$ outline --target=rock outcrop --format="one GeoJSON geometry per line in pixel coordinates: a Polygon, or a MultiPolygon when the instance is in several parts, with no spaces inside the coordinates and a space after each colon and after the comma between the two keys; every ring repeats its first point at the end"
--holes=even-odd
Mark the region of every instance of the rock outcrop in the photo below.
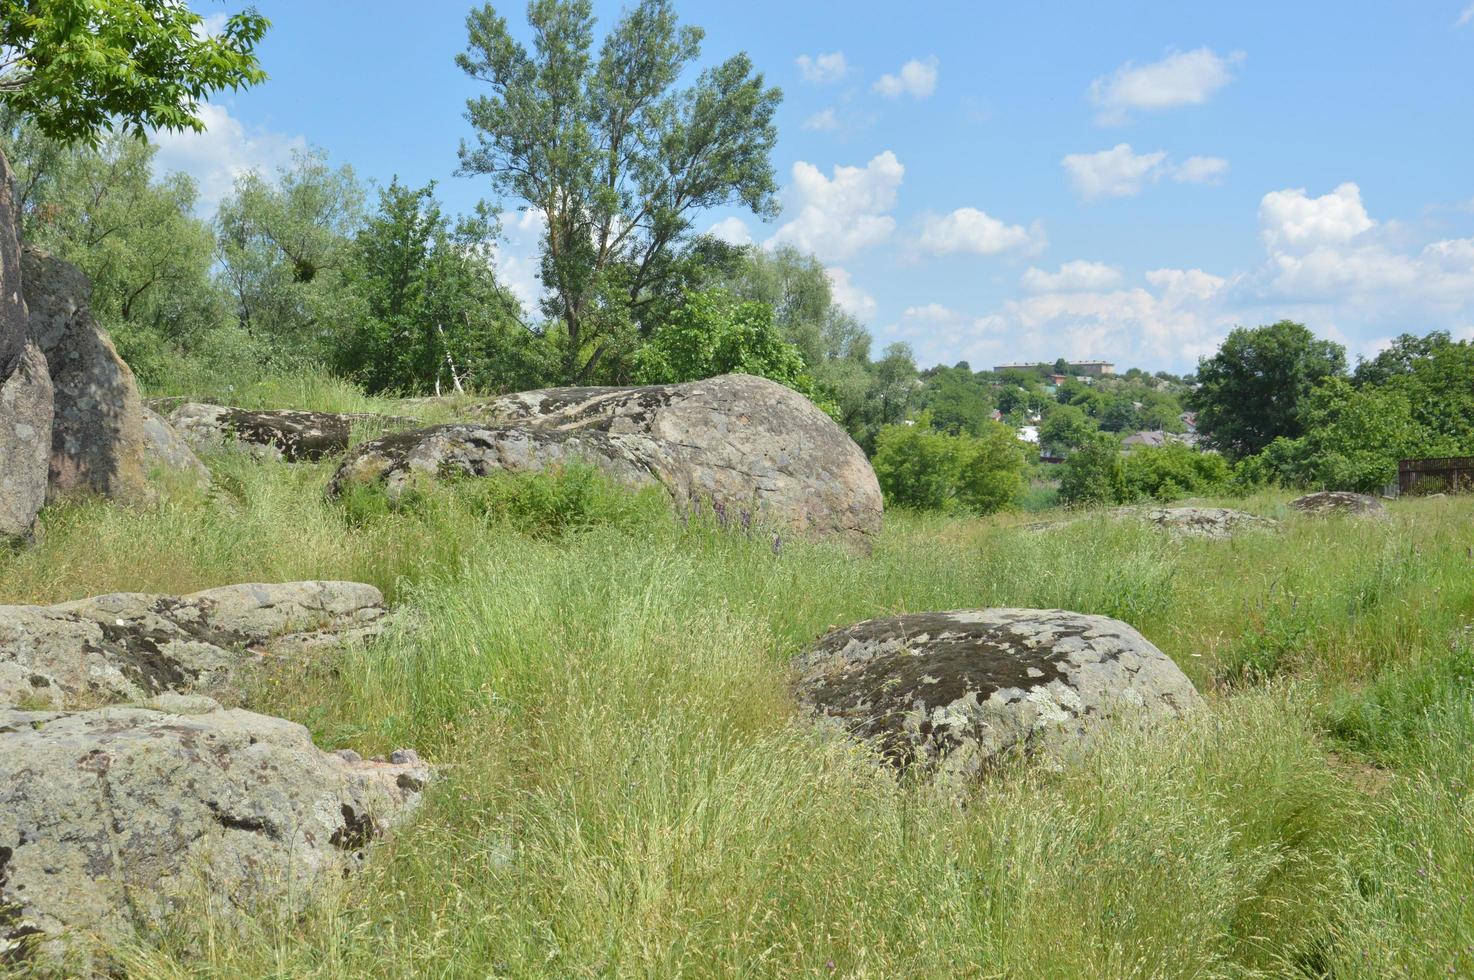
{"type": "Polygon", "coordinates": [[[169,421],[188,443],[202,451],[237,445],[258,457],[289,461],[314,461],[343,452],[348,448],[354,425],[400,428],[416,425],[416,420],[369,414],[341,414],[287,410],[250,410],[199,403],[186,403],[171,411],[169,421]]]}
{"type": "Polygon", "coordinates": [[[397,752],[387,761],[358,761],[352,753],[327,753],[315,748],[305,727],[241,710],[224,710],[206,697],[167,695],[148,705],[67,713],[0,709],[0,964],[55,960],[67,954],[83,962],[94,951],[130,938],[136,928],[159,922],[171,909],[231,911],[270,901],[304,907],[315,885],[351,872],[363,862],[365,848],[416,807],[430,773],[412,752],[397,752]]]}
{"type": "Polygon", "coordinates": [[[1105,724],[1128,719],[1149,723],[1177,717],[1201,704],[1200,695],[1178,667],[1134,629],[1114,619],[1059,610],[989,609],[908,615],[867,621],[828,633],[794,661],[796,698],[808,712],[858,738],[873,741],[892,764],[947,779],[974,779],[1003,754],[1037,753],[1058,759],[1084,747],[1105,724]]]}
{"type": "Polygon", "coordinates": [[[91,493],[126,502],[145,500],[149,494],[141,402],[134,376],[89,312],[91,284],[80,268],[29,246],[22,251],[22,277],[31,333],[45,355],[54,391],[54,402],[48,499],[58,499],[74,493],[91,493]]]}
{"type": "Polygon", "coordinates": [[[302,582],[234,585],[179,597],[122,592],[50,606],[0,606],[0,704],[57,707],[73,707],[142,699],[165,692],[220,691],[262,652],[290,653],[293,649],[372,636],[383,629],[383,597],[375,587],[351,582],[302,582]]]}
{"type": "Polygon", "coordinates": [[[53,391],[46,362],[37,345],[28,342],[21,351],[8,376],[0,378],[0,545],[13,540],[28,540],[32,536],[38,512],[45,503],[52,441],[53,391]]]}
{"type": "Polygon", "coordinates": [[[142,410],[142,417],[146,459],[150,468],[166,471],[202,487],[211,485],[211,476],[208,470],[173,426],[164,418],[146,406],[142,410]]]}
{"type": "Polygon", "coordinates": [[[1382,516],[1386,514],[1385,506],[1376,498],[1370,495],[1340,491],[1322,491],[1301,496],[1289,502],[1288,507],[1299,512],[1320,516],[1336,515],[1353,516],[1382,516]]]}
{"type": "Polygon", "coordinates": [[[1229,508],[1192,507],[1163,507],[1139,511],[1129,509],[1124,513],[1137,516],[1156,526],[1182,536],[1224,540],[1242,531],[1273,530],[1279,526],[1276,521],[1229,508]]]}
{"type": "Polygon", "coordinates": [[[467,412],[476,422],[450,424],[391,435],[359,446],[340,467],[331,486],[335,494],[353,483],[382,482],[393,499],[418,475],[432,477],[449,473],[476,476],[498,471],[534,471],[580,459],[598,466],[617,480],[633,485],[662,484],[681,507],[713,509],[720,519],[744,526],[755,521],[804,535],[837,535],[862,543],[881,529],[882,499],[875,475],[862,451],[835,422],[797,392],[769,380],[745,375],[726,375],[703,381],[646,387],[545,389],[506,396],[467,412]]]}
{"type": "Polygon", "coordinates": [[[44,355],[31,337],[21,278],[21,255],[16,231],[11,169],[0,150],[0,546],[9,541],[29,539],[45,498],[52,432],[53,390],[44,355]]]}

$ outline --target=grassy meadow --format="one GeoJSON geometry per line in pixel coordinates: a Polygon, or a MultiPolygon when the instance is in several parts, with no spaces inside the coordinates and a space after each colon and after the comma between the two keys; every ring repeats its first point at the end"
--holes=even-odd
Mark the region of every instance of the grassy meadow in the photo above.
{"type": "Polygon", "coordinates": [[[239,581],[346,577],[381,586],[403,613],[388,640],[311,662],[278,664],[243,695],[246,706],[307,724],[323,748],[417,748],[440,772],[418,817],[375,851],[368,871],[333,888],[302,917],[266,908],[246,923],[193,910],[119,953],[120,968],[135,977],[591,977],[595,976],[1034,977],[1466,976],[1474,974],[1474,633],[1474,498],[1395,502],[1388,521],[1315,520],[1288,513],[1280,494],[1235,503],[1286,522],[1281,533],[1190,543],[1129,523],[1097,519],[1038,534],[1023,513],[982,520],[891,514],[872,555],[677,521],[659,494],[625,495],[587,473],[459,486],[390,512],[367,497],[333,505],[322,494],[331,466],[263,464],[224,454],[210,459],[217,487],[208,494],[177,493],[144,511],[78,503],[47,512],[42,546],[0,557],[0,602],[50,602],[113,590],[184,592],[239,581]],[[1063,608],[1125,619],[1172,657],[1209,698],[1195,720],[1150,734],[1122,730],[1064,772],[1020,766],[987,781],[962,806],[895,778],[863,751],[801,722],[786,687],[788,658],[829,627],[880,614],[995,605],[1063,608]]]}

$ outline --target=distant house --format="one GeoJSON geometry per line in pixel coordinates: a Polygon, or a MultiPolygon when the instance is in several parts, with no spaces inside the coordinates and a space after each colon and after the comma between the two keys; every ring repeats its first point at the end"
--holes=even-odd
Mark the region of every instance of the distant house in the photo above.
{"type": "Polygon", "coordinates": [[[1162,430],[1143,430],[1131,434],[1122,441],[1122,447],[1129,450],[1141,447],[1159,447],[1167,444],[1169,440],[1169,434],[1162,430]]]}
{"type": "Polygon", "coordinates": [[[1197,413],[1188,411],[1181,413],[1180,418],[1186,430],[1189,434],[1196,434],[1197,430],[1197,413]]]}
{"type": "MultiPolygon", "coordinates": [[[[1113,362],[1097,361],[1078,361],[1065,363],[1074,375],[1089,377],[1099,377],[1114,374],[1114,366],[1113,362]]],[[[1016,363],[995,365],[993,371],[999,373],[1011,370],[1032,371],[1052,369],[1054,362],[1036,362],[1034,363],[1016,363]]],[[[1057,384],[1062,382],[1066,375],[1051,375],[1061,379],[1057,384]]]]}
{"type": "Polygon", "coordinates": [[[1035,444],[1039,444],[1039,427],[1036,425],[1025,425],[1018,428],[1017,433],[1020,440],[1028,443],[1035,444]]]}

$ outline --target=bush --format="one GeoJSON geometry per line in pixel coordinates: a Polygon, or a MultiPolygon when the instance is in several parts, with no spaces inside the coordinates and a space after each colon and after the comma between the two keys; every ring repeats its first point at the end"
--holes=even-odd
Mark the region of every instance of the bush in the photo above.
{"type": "Polygon", "coordinates": [[[1119,442],[1114,437],[1104,434],[1098,434],[1073,452],[1063,464],[1059,494],[1060,500],[1069,505],[1082,505],[1119,502],[1126,497],[1125,480],[1119,442]]]}
{"type": "Polygon", "coordinates": [[[1222,492],[1231,480],[1231,468],[1223,457],[1215,453],[1200,452],[1180,443],[1171,443],[1158,447],[1142,447],[1131,452],[1122,462],[1126,501],[1149,499],[1168,501],[1186,496],[1222,492]]]}
{"type": "Polygon", "coordinates": [[[872,462],[888,506],[919,510],[949,511],[959,509],[985,515],[1003,509],[1017,497],[1023,486],[1024,454],[1009,428],[991,421],[980,436],[941,433],[931,429],[926,415],[913,424],[884,426],[877,435],[877,450],[872,462]]]}

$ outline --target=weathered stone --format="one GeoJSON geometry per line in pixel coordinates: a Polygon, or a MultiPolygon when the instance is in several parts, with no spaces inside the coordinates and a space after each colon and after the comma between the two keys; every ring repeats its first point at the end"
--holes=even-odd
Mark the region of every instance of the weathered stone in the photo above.
{"type": "Polygon", "coordinates": [[[1178,667],[1134,629],[1114,619],[1059,610],[989,609],[908,615],[867,621],[828,633],[795,660],[797,699],[809,712],[860,739],[872,740],[892,764],[945,778],[974,778],[1003,754],[1038,753],[1057,759],[1083,748],[1107,724],[1127,718],[1149,723],[1178,716],[1200,705],[1201,697],[1178,667]]]}
{"type": "Polygon", "coordinates": [[[313,461],[343,452],[348,448],[355,425],[391,429],[416,425],[418,420],[370,414],[341,414],[287,410],[250,410],[199,403],[186,403],[171,411],[169,420],[188,443],[200,450],[211,450],[238,444],[257,457],[290,461],[313,461]]]}
{"type": "Polygon", "coordinates": [[[151,468],[165,470],[203,487],[210,486],[211,474],[194,452],[169,422],[148,407],[143,407],[142,414],[146,458],[151,468]]]}
{"type": "Polygon", "coordinates": [[[417,760],[400,763],[354,761],[317,749],[303,726],[241,710],[223,710],[208,698],[168,695],[146,705],[64,713],[0,709],[0,963],[87,956],[131,937],[137,928],[158,924],[173,909],[199,914],[208,904],[225,913],[279,901],[301,910],[317,885],[360,867],[367,847],[415,808],[431,772],[417,760]]]}
{"type": "Polygon", "coordinates": [[[145,500],[149,495],[141,401],[132,372],[117,353],[106,333],[94,322],[89,309],[91,285],[78,267],[29,246],[22,251],[22,274],[31,333],[45,354],[54,390],[54,403],[48,499],[57,499],[75,493],[92,493],[127,502],[145,500]]]}
{"type": "Polygon", "coordinates": [[[53,389],[44,355],[31,338],[21,278],[20,249],[16,232],[11,170],[4,154],[0,150],[0,543],[31,538],[37,513],[44,503],[52,432],[53,389]]]}
{"type": "Polygon", "coordinates": [[[51,606],[0,606],[0,703],[70,707],[139,699],[170,691],[220,691],[264,650],[280,656],[326,642],[339,643],[367,637],[383,630],[383,596],[373,586],[348,582],[301,582],[297,583],[233,585],[179,597],[120,592],[51,606]]]}
{"type": "Polygon", "coordinates": [[[1333,515],[1360,516],[1385,516],[1386,511],[1381,501],[1370,495],[1339,491],[1322,491],[1301,496],[1289,502],[1288,507],[1299,512],[1320,516],[1333,515]]]}
{"type": "Polygon", "coordinates": [[[382,481],[392,499],[418,474],[433,476],[449,473],[480,476],[493,472],[539,470],[578,459],[597,465],[617,480],[632,485],[662,484],[681,507],[710,507],[719,519],[744,526],[757,521],[802,534],[837,534],[862,543],[881,529],[882,501],[875,475],[863,453],[835,422],[797,392],[769,380],[745,375],[728,375],[686,384],[622,388],[551,388],[507,396],[467,412],[479,421],[438,426],[389,436],[360,446],[341,466],[330,488],[336,493],[355,483],[382,481]]]}
{"type": "Polygon", "coordinates": [[[1276,521],[1229,508],[1187,507],[1166,507],[1137,511],[1128,508],[1127,515],[1135,515],[1152,524],[1182,536],[1226,540],[1239,532],[1257,530],[1265,531],[1277,529],[1279,525],[1276,521]]]}
{"type": "Polygon", "coordinates": [[[46,499],[48,470],[51,453],[53,413],[53,390],[45,358],[35,343],[27,343],[9,376],[0,381],[0,546],[11,540],[28,540],[32,535],[36,518],[46,499]]]}

